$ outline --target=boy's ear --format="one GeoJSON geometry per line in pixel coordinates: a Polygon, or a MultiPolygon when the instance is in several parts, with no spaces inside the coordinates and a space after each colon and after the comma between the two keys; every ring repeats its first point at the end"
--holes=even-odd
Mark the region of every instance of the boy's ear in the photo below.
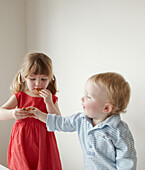
{"type": "Polygon", "coordinates": [[[113,107],[111,103],[106,103],[104,107],[104,108],[103,112],[106,113],[111,113],[113,108],[113,107]]]}

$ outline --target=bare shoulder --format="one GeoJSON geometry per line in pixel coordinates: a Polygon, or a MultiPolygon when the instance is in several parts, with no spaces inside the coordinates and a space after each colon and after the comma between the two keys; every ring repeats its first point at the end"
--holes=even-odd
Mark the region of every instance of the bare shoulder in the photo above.
{"type": "Polygon", "coordinates": [[[6,109],[12,109],[16,107],[17,105],[17,99],[15,95],[12,95],[8,100],[8,101],[1,106],[1,108],[6,109]]]}

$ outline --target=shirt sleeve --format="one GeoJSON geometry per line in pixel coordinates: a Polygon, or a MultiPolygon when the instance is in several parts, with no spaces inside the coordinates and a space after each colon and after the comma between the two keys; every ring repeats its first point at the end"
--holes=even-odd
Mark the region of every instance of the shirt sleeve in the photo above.
{"type": "Polygon", "coordinates": [[[69,132],[73,132],[77,130],[78,123],[77,123],[79,118],[79,114],[75,114],[70,116],[65,117],[60,115],[53,114],[49,114],[47,115],[47,119],[46,126],[48,131],[53,131],[57,130],[58,131],[69,132]]]}
{"type": "Polygon", "coordinates": [[[128,130],[126,129],[121,132],[120,136],[117,141],[115,145],[116,145],[116,164],[117,170],[136,170],[137,159],[136,158],[136,152],[134,146],[134,141],[131,133],[129,129],[128,130]]]}

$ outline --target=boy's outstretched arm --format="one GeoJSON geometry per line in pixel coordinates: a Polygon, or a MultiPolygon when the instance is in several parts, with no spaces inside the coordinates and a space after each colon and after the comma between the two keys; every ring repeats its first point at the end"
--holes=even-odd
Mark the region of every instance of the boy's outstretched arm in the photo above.
{"type": "Polygon", "coordinates": [[[67,132],[71,132],[76,131],[77,125],[77,120],[79,119],[80,113],[65,117],[60,115],[57,115],[53,113],[54,114],[47,113],[49,114],[44,113],[37,109],[38,110],[32,110],[31,112],[35,114],[36,118],[45,123],[46,123],[47,130],[50,131],[55,131],[55,130],[67,132]]]}
{"type": "Polygon", "coordinates": [[[53,131],[57,130],[58,131],[71,132],[76,131],[76,115],[69,116],[65,117],[60,115],[53,114],[49,114],[47,115],[46,126],[48,131],[53,131]]]}
{"type": "Polygon", "coordinates": [[[32,117],[36,119],[38,119],[43,122],[46,123],[47,118],[47,114],[39,110],[39,109],[32,106],[26,108],[29,109],[28,113],[32,115],[29,117],[32,117]]]}
{"type": "Polygon", "coordinates": [[[47,118],[47,114],[40,111],[40,113],[39,111],[36,115],[35,113],[37,119],[38,119],[43,122],[46,123],[47,118]]]}

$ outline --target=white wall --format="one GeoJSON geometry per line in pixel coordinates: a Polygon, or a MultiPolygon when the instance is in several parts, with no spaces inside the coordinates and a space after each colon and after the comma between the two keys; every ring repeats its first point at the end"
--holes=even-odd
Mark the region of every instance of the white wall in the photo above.
{"type": "MultiPolygon", "coordinates": [[[[11,93],[9,88],[12,81],[19,68],[21,61],[23,57],[26,52],[26,39],[25,41],[26,34],[25,30],[26,32],[25,11],[26,13],[25,4],[25,0],[0,0],[0,83],[0,106],[5,103],[8,99],[10,97],[11,93]]],[[[0,164],[7,166],[7,151],[10,135],[11,127],[14,122],[15,121],[11,120],[9,121],[0,121],[0,164]]]]}
{"type": "MultiPolygon", "coordinates": [[[[83,92],[83,87],[86,80],[91,75],[99,72],[114,71],[121,73],[130,83],[132,91],[131,101],[128,108],[128,113],[123,116],[123,118],[129,125],[134,137],[137,151],[138,161],[138,170],[144,169],[145,142],[144,135],[145,123],[144,125],[145,116],[143,107],[144,105],[145,98],[143,94],[145,90],[145,80],[144,76],[145,68],[145,58],[144,60],[145,52],[145,9],[144,11],[145,1],[141,0],[90,0],[92,1],[84,0],[40,0],[27,0],[27,14],[28,36],[27,40],[28,44],[27,49],[40,51],[47,53],[53,60],[54,69],[58,82],[59,94],[59,105],[61,110],[64,115],[69,115],[82,110],[80,103],[80,99],[83,92]]],[[[76,133],[71,134],[57,133],[57,136],[63,164],[64,170],[83,169],[82,162],[82,156],[81,149],[78,142],[76,133]]]]}

